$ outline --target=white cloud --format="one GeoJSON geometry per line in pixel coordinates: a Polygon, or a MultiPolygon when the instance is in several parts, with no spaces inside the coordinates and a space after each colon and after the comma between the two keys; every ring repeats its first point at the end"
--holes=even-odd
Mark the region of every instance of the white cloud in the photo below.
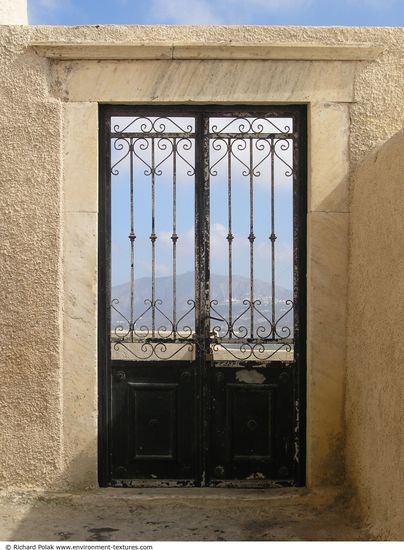
{"type": "Polygon", "coordinates": [[[385,11],[386,9],[390,9],[396,6],[398,7],[402,6],[402,0],[344,0],[348,5],[352,5],[356,7],[364,9],[369,8],[376,11],[385,11]]]}
{"type": "Polygon", "coordinates": [[[37,0],[38,5],[42,8],[53,11],[55,11],[62,8],[64,10],[70,6],[70,0],[37,0]]]}
{"type": "Polygon", "coordinates": [[[300,11],[312,6],[313,0],[250,0],[246,3],[246,0],[151,0],[148,18],[149,22],[162,22],[174,24],[195,24],[199,25],[214,24],[247,24],[251,21],[256,20],[257,16],[268,14],[279,14],[300,11]]]}
{"type": "Polygon", "coordinates": [[[204,0],[153,0],[150,5],[149,17],[150,22],[161,22],[181,24],[196,24],[200,25],[213,24],[220,24],[226,22],[222,18],[214,9],[215,3],[204,0]]]}
{"type": "MultiPolygon", "coordinates": [[[[139,271],[138,277],[150,276],[152,272],[152,266],[150,261],[138,260],[136,267],[139,271]]],[[[155,275],[159,277],[169,276],[172,272],[172,268],[168,263],[160,262],[155,262],[155,275]]]]}
{"type": "Polygon", "coordinates": [[[246,17],[250,19],[257,15],[257,11],[262,14],[269,13],[289,12],[304,9],[310,6],[313,0],[249,0],[249,2],[241,0],[153,0],[150,12],[152,20],[181,24],[222,24],[239,22],[246,17]]]}
{"type": "Polygon", "coordinates": [[[249,0],[247,3],[243,0],[223,0],[229,7],[243,6],[248,6],[248,10],[259,10],[263,12],[281,12],[300,9],[309,7],[312,3],[313,0],[249,0]]]}
{"type": "Polygon", "coordinates": [[[220,263],[227,262],[228,244],[226,237],[228,232],[226,228],[223,224],[217,223],[213,223],[211,226],[210,240],[210,244],[211,260],[220,263]]]}
{"type": "Polygon", "coordinates": [[[147,18],[148,22],[157,23],[184,24],[245,24],[270,23],[275,18],[285,20],[285,24],[292,16],[295,22],[296,18],[310,12],[314,22],[318,24],[326,17],[327,8],[342,13],[352,10],[353,17],[366,11],[381,14],[385,11],[400,10],[403,4],[403,0],[246,0],[151,0],[150,8],[147,18]]]}

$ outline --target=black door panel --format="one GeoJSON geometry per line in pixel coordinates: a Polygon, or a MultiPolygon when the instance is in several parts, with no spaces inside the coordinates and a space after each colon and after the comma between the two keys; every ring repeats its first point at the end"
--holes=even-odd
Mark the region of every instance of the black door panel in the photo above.
{"type": "Polygon", "coordinates": [[[99,480],[101,486],[195,485],[202,486],[304,485],[305,472],[306,204],[306,106],[122,106],[100,105],[99,304],[99,480]]]}
{"type": "Polygon", "coordinates": [[[148,478],[189,479],[195,477],[195,454],[196,450],[195,431],[195,379],[191,364],[173,363],[163,364],[151,362],[140,364],[124,364],[114,365],[112,389],[113,458],[112,473],[115,479],[148,478]]]}
{"type": "Polygon", "coordinates": [[[253,373],[259,372],[260,383],[254,383],[254,375],[249,382],[239,382],[236,375],[241,371],[236,368],[215,368],[211,370],[212,403],[211,432],[211,457],[210,476],[213,484],[222,480],[291,480],[293,473],[293,463],[292,446],[288,444],[293,423],[292,386],[289,374],[290,367],[274,364],[270,367],[247,371],[253,373]]]}

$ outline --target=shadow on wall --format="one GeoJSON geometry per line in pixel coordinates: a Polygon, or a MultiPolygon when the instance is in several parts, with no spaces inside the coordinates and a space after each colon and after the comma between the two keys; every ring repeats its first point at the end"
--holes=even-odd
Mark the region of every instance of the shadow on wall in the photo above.
{"type": "Polygon", "coordinates": [[[403,415],[403,373],[404,345],[402,324],[404,295],[404,259],[403,246],[404,222],[404,128],[371,154],[357,169],[352,186],[350,279],[347,369],[346,394],[347,441],[346,448],[348,482],[356,494],[365,521],[379,536],[399,541],[404,538],[404,507],[402,469],[402,460],[404,448],[403,415]]]}
{"type": "MultiPolygon", "coordinates": [[[[39,499],[22,495],[6,505],[0,520],[5,522],[0,537],[4,540],[234,540],[369,540],[368,535],[362,531],[346,512],[344,501],[332,507],[320,507],[306,501],[296,502],[274,501],[271,494],[270,502],[255,499],[245,502],[233,490],[234,500],[219,498],[211,500],[204,497],[211,489],[204,489],[204,496],[185,501],[186,496],[192,489],[175,490],[176,498],[162,496],[161,490],[147,490],[147,498],[141,489],[116,490],[112,489],[79,489],[69,488],[72,479],[83,479],[83,464],[89,462],[88,480],[93,478],[92,459],[94,447],[90,446],[71,461],[70,465],[54,482],[55,487],[66,487],[67,493],[42,493],[39,499]]],[[[333,189],[313,206],[309,204],[309,239],[312,224],[320,224],[316,232],[324,242],[314,242],[309,250],[309,269],[315,270],[322,283],[313,299],[312,309],[325,298],[325,312],[330,322],[325,325],[323,316],[312,318],[311,334],[321,334],[321,341],[310,342],[311,353],[316,355],[316,363],[323,365],[314,373],[308,371],[309,398],[312,406],[329,411],[326,415],[318,414],[325,425],[312,427],[308,442],[322,460],[312,466],[322,473],[321,483],[333,485],[344,482],[343,458],[344,436],[341,431],[343,424],[343,389],[345,377],[345,307],[347,247],[345,226],[347,222],[348,178],[335,179],[333,189]],[[337,269],[333,271],[333,265],[320,260],[324,246],[333,251],[337,269]],[[327,297],[331,288],[340,288],[335,305],[327,297]],[[336,402],[330,411],[329,401],[336,402]]]]}
{"type": "MultiPolygon", "coordinates": [[[[306,494],[302,489],[241,490],[203,489],[183,488],[179,489],[69,489],[59,492],[21,493],[8,501],[4,497],[0,503],[0,536],[1,540],[42,541],[157,541],[161,540],[182,541],[253,541],[278,540],[282,541],[305,540],[369,540],[369,535],[363,531],[346,511],[346,504],[340,499],[335,499],[336,491],[315,496],[306,494]]],[[[64,473],[64,479],[77,475],[77,468],[82,468],[82,457],[78,457],[64,473]]]]}

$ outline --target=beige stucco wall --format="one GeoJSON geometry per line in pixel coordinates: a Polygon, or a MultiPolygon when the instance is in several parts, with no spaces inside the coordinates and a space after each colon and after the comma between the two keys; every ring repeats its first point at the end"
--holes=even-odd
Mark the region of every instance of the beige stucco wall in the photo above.
{"type": "Polygon", "coordinates": [[[1,353],[2,385],[0,389],[0,448],[0,480],[3,487],[83,487],[96,485],[96,422],[97,418],[96,351],[97,102],[169,103],[174,102],[308,103],[309,109],[308,304],[308,484],[313,487],[344,482],[345,421],[344,417],[348,272],[349,177],[352,169],[373,149],[401,129],[404,120],[403,29],[256,27],[110,27],[2,27],[1,32],[0,74],[2,110],[0,114],[2,198],[0,224],[3,256],[0,263],[1,353]],[[198,44],[229,42],[344,45],[348,43],[377,44],[384,50],[375,60],[359,61],[206,60],[58,61],[39,57],[30,44],[60,42],[114,43],[121,42],[193,42],[198,44]]]}
{"type": "Polygon", "coordinates": [[[2,487],[24,485],[50,484],[60,471],[62,458],[61,423],[61,341],[62,296],[61,259],[61,180],[62,174],[61,151],[61,103],[48,96],[46,63],[26,51],[30,30],[19,27],[1,27],[0,81],[1,107],[0,117],[1,147],[0,163],[1,183],[1,246],[0,273],[1,379],[0,400],[1,418],[0,439],[1,455],[0,482],[2,487]]]}
{"type": "Polygon", "coordinates": [[[365,159],[358,168],[352,186],[351,235],[347,383],[347,445],[346,460],[349,483],[358,495],[363,514],[372,531],[382,537],[403,540],[404,499],[402,493],[404,482],[404,439],[403,374],[404,344],[403,335],[404,291],[404,254],[403,250],[404,218],[404,129],[365,159]]]}

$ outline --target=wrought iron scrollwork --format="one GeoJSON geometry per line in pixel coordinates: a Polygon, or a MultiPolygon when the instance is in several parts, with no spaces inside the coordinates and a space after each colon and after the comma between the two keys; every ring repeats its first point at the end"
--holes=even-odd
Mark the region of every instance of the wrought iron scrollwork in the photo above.
{"type": "Polygon", "coordinates": [[[122,157],[119,158],[111,167],[111,174],[115,176],[119,175],[119,171],[116,167],[122,162],[130,155],[131,151],[131,144],[129,139],[123,137],[119,137],[112,141],[114,150],[119,151],[124,151],[127,146],[127,150],[122,157]]]}
{"type": "Polygon", "coordinates": [[[268,361],[280,351],[291,352],[293,343],[291,327],[282,324],[282,320],[293,311],[293,300],[287,300],[286,305],[290,307],[273,323],[259,308],[261,301],[257,299],[252,302],[248,300],[243,301],[245,308],[231,323],[216,309],[219,301],[215,300],[210,301],[211,320],[220,323],[211,325],[211,346],[213,351],[225,351],[238,360],[245,360],[252,359],[260,361],[268,361]],[[254,332],[249,335],[249,327],[240,322],[253,309],[268,325],[259,324],[254,327],[254,332]]]}
{"type": "Polygon", "coordinates": [[[115,298],[111,303],[111,307],[121,318],[124,322],[117,323],[113,331],[112,338],[114,350],[118,352],[124,349],[131,355],[139,360],[158,359],[170,360],[182,351],[192,352],[196,341],[195,334],[191,327],[185,320],[195,309],[195,301],[190,299],[187,302],[189,308],[175,323],[166,315],[162,308],[163,302],[159,298],[153,301],[149,299],[144,300],[146,308],[132,323],[118,308],[120,300],[115,298]],[[159,313],[168,323],[151,328],[149,324],[139,324],[150,312],[159,313]]]}
{"type": "MultiPolygon", "coordinates": [[[[197,347],[204,353],[221,351],[237,360],[250,360],[262,362],[278,359],[281,351],[289,352],[293,350],[293,330],[290,325],[294,304],[292,300],[277,301],[276,273],[277,231],[275,220],[275,188],[279,174],[283,181],[293,182],[296,174],[293,162],[294,143],[293,118],[275,117],[269,113],[258,116],[242,114],[211,117],[209,125],[197,135],[195,118],[159,116],[122,117],[114,123],[110,134],[112,158],[111,175],[118,176],[123,166],[129,169],[130,237],[130,306],[122,309],[117,298],[112,299],[111,307],[118,320],[111,334],[114,351],[124,350],[138,360],[157,359],[171,359],[179,356],[182,351],[194,352],[197,347]],[[227,185],[227,235],[228,295],[223,303],[207,297],[198,301],[198,311],[194,300],[188,299],[186,309],[177,310],[177,241],[182,238],[177,226],[177,188],[179,177],[195,177],[195,155],[191,155],[197,139],[199,148],[204,147],[205,151],[196,158],[208,158],[203,177],[212,183],[219,176],[227,185]],[[158,297],[156,286],[156,241],[160,242],[159,225],[156,221],[156,192],[159,201],[158,179],[164,173],[164,186],[168,180],[172,190],[172,224],[170,249],[172,247],[172,309],[169,314],[166,304],[158,297]],[[136,234],[134,204],[138,185],[148,185],[150,190],[150,233],[148,237],[151,250],[151,282],[141,314],[135,306],[135,246],[136,234]],[[245,182],[246,196],[245,213],[247,227],[243,237],[248,248],[248,288],[237,299],[237,308],[234,304],[233,277],[234,240],[241,238],[234,229],[232,193],[235,174],[245,182]],[[255,281],[258,230],[256,220],[255,194],[258,177],[261,185],[266,185],[268,190],[268,222],[266,228],[270,249],[270,289],[266,301],[258,294],[255,281]],[[203,316],[211,316],[210,334],[195,334],[194,324],[204,327],[203,316]],[[224,166],[224,175],[218,173],[224,166]],[[183,170],[177,170],[180,162],[183,170]]],[[[209,226],[209,212],[204,212],[205,220],[197,222],[196,227],[209,226]]],[[[205,258],[196,266],[200,274],[209,260],[205,258]]]]}
{"type": "Polygon", "coordinates": [[[195,301],[190,299],[185,308],[177,312],[177,242],[181,237],[177,230],[177,193],[178,167],[180,163],[186,168],[181,174],[190,177],[196,175],[191,153],[194,145],[195,133],[195,122],[193,118],[158,116],[138,116],[130,119],[126,117],[114,121],[110,135],[113,158],[111,169],[111,176],[118,176],[123,165],[129,170],[130,226],[130,281],[129,285],[130,301],[128,311],[121,307],[117,298],[112,299],[111,307],[115,317],[119,319],[111,334],[114,351],[118,351],[124,349],[136,359],[142,360],[153,359],[171,359],[183,350],[193,351],[195,336],[192,328],[194,320],[189,317],[195,309],[195,301]],[[164,175],[171,178],[172,186],[172,312],[168,314],[162,300],[156,296],[156,242],[159,237],[156,224],[156,198],[157,178],[164,175]],[[150,298],[145,299],[143,311],[135,311],[135,284],[137,280],[135,272],[135,204],[137,191],[141,185],[149,187],[151,199],[150,219],[151,273],[150,298]]]}
{"type": "Polygon", "coordinates": [[[164,134],[170,131],[170,129],[178,133],[187,134],[191,134],[194,130],[192,122],[184,127],[179,124],[180,117],[175,117],[175,119],[171,117],[158,117],[138,116],[140,117],[135,117],[127,124],[126,124],[127,120],[125,118],[125,124],[122,128],[120,124],[114,124],[113,129],[113,133],[127,133],[135,131],[145,134],[164,134]]]}
{"type": "Polygon", "coordinates": [[[161,342],[153,342],[149,341],[143,342],[139,342],[139,349],[135,349],[134,347],[129,347],[128,343],[120,341],[113,344],[114,350],[119,352],[123,348],[137,360],[148,360],[152,359],[159,360],[170,360],[177,356],[181,351],[185,350],[192,353],[194,349],[193,343],[189,342],[184,343],[181,345],[177,345],[174,352],[169,352],[170,348],[168,342],[165,341],[161,342]]]}
{"type": "Polygon", "coordinates": [[[164,137],[153,137],[153,141],[148,137],[126,138],[128,137],[118,137],[113,140],[113,149],[119,152],[123,150],[123,154],[111,167],[111,174],[115,176],[119,175],[119,169],[116,167],[120,164],[132,153],[137,160],[145,167],[144,172],[145,177],[150,175],[160,176],[163,174],[162,167],[167,160],[171,158],[174,153],[188,166],[187,175],[192,177],[195,173],[195,168],[185,157],[183,152],[192,150],[192,140],[187,137],[179,137],[175,139],[164,137]],[[164,153],[162,159],[152,165],[147,162],[142,154],[154,148],[164,153]]]}
{"type": "Polygon", "coordinates": [[[230,133],[251,134],[274,133],[280,133],[287,134],[291,132],[291,128],[287,123],[282,129],[275,123],[273,117],[264,115],[260,117],[231,117],[230,121],[226,121],[220,128],[217,123],[212,125],[210,130],[212,134],[221,134],[230,133]]]}
{"type": "Polygon", "coordinates": [[[293,168],[285,159],[282,154],[289,150],[291,146],[291,142],[289,138],[285,137],[276,138],[271,141],[265,138],[259,137],[252,138],[243,136],[233,136],[232,138],[216,137],[211,140],[211,146],[214,151],[218,152],[221,156],[212,163],[209,168],[209,174],[214,177],[218,175],[217,166],[229,155],[243,166],[242,176],[251,176],[257,178],[261,176],[261,171],[257,169],[273,154],[286,168],[284,175],[288,177],[292,176],[294,172],[293,168]],[[249,140],[252,141],[250,147],[254,147],[258,152],[263,153],[256,164],[248,165],[246,159],[243,159],[241,153],[247,152],[249,140]]]}
{"type": "Polygon", "coordinates": [[[276,256],[275,195],[276,173],[281,173],[283,178],[293,178],[295,174],[291,157],[294,136],[291,119],[275,119],[265,115],[259,117],[239,116],[212,119],[208,135],[212,154],[208,171],[212,185],[219,174],[219,166],[222,170],[220,178],[225,178],[227,172],[228,262],[228,282],[227,313],[224,313],[224,304],[215,299],[209,301],[212,339],[211,347],[214,352],[222,351],[235,359],[250,360],[266,362],[272,358],[277,359],[280,351],[291,352],[293,348],[293,332],[288,324],[293,313],[294,304],[291,299],[285,301],[286,310],[279,312],[276,307],[276,295],[275,274],[276,256]],[[264,179],[270,194],[269,238],[271,250],[271,278],[269,303],[271,311],[267,312],[262,306],[262,300],[255,295],[255,252],[254,248],[256,237],[254,207],[255,179],[261,177],[261,186],[264,179]],[[233,242],[235,238],[247,238],[249,248],[249,297],[243,300],[241,310],[239,305],[235,315],[233,300],[233,242]],[[233,233],[232,190],[235,169],[245,178],[249,188],[249,203],[248,208],[249,232],[242,237],[233,233]]]}
{"type": "Polygon", "coordinates": [[[284,174],[287,178],[294,174],[294,170],[292,166],[284,159],[278,151],[277,148],[282,152],[288,151],[291,145],[291,140],[284,138],[275,139],[272,146],[272,151],[275,157],[284,164],[287,168],[284,174]]]}
{"type": "Polygon", "coordinates": [[[290,352],[292,351],[292,342],[286,342],[278,343],[275,349],[268,348],[267,344],[260,342],[244,342],[240,344],[236,350],[230,347],[229,343],[223,342],[212,342],[211,347],[214,352],[224,351],[235,359],[239,361],[255,360],[259,362],[267,362],[281,351],[290,352]]]}

